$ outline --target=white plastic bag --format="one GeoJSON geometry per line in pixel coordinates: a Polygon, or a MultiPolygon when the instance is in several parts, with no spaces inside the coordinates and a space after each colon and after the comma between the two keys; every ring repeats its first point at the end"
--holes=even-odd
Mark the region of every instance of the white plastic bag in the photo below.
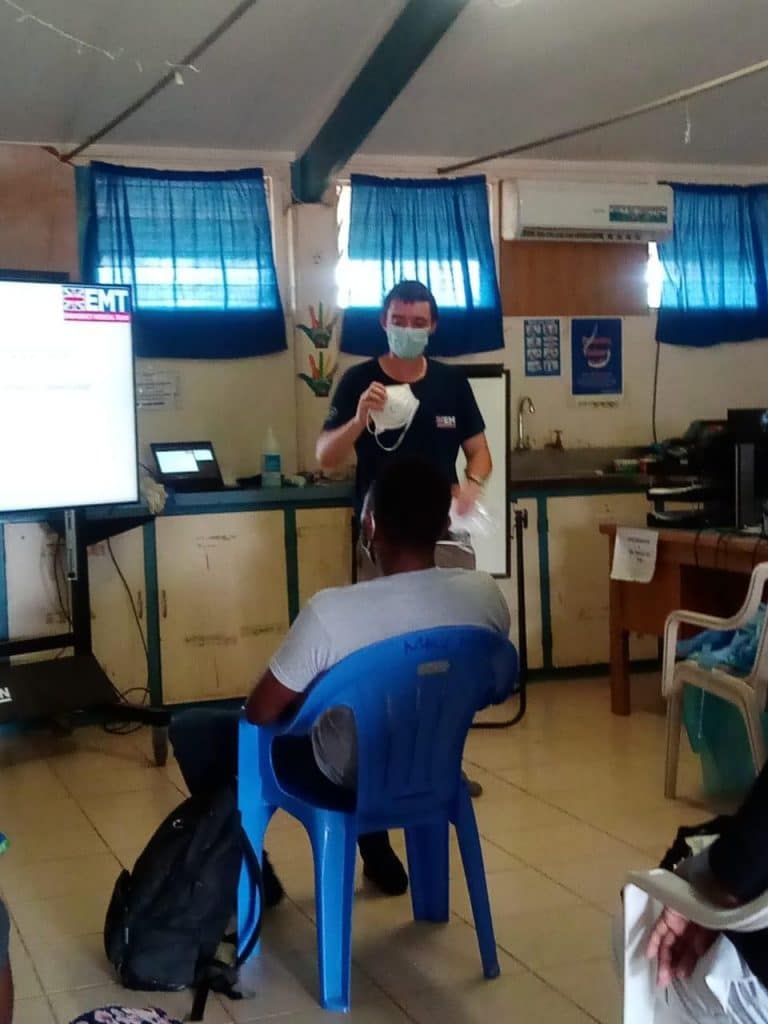
{"type": "Polygon", "coordinates": [[[498,525],[487,509],[481,502],[477,501],[471,509],[463,515],[459,515],[457,509],[457,502],[455,498],[451,502],[450,517],[450,529],[456,531],[463,531],[475,536],[492,536],[498,529],[498,525]]]}

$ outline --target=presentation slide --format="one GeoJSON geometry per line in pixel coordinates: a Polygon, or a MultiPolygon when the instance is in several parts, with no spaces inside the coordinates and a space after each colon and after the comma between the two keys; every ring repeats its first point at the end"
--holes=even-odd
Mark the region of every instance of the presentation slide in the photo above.
{"type": "Polygon", "coordinates": [[[138,499],[135,402],[129,288],[0,281],[0,512],[130,502],[138,499]]]}

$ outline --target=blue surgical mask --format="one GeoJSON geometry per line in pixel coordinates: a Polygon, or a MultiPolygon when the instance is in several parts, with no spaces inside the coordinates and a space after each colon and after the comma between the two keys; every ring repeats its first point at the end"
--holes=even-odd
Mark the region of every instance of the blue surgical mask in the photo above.
{"type": "Polygon", "coordinates": [[[429,331],[425,328],[412,328],[392,325],[386,328],[387,339],[389,348],[393,355],[403,359],[415,359],[423,355],[429,341],[429,331]]]}

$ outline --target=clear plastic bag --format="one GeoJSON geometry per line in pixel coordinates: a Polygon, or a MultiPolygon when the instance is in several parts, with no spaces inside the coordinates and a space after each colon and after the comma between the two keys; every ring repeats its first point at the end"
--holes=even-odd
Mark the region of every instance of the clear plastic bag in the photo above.
{"type": "Polygon", "coordinates": [[[471,535],[490,536],[497,532],[498,525],[485,506],[479,501],[464,515],[458,515],[456,498],[452,500],[450,512],[450,529],[456,531],[465,531],[471,535]]]}

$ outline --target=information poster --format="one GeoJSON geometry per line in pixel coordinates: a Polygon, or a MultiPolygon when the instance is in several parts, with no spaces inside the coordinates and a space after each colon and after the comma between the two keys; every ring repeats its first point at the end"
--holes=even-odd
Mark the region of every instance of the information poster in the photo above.
{"type": "Polygon", "coordinates": [[[576,396],[621,396],[623,388],[622,343],[622,322],[620,318],[574,318],[571,322],[572,362],[572,393],[576,396]]]}
{"type": "Polygon", "coordinates": [[[524,337],[525,375],[531,377],[561,376],[561,352],[560,323],[559,319],[545,318],[537,318],[524,320],[524,337]]]}

